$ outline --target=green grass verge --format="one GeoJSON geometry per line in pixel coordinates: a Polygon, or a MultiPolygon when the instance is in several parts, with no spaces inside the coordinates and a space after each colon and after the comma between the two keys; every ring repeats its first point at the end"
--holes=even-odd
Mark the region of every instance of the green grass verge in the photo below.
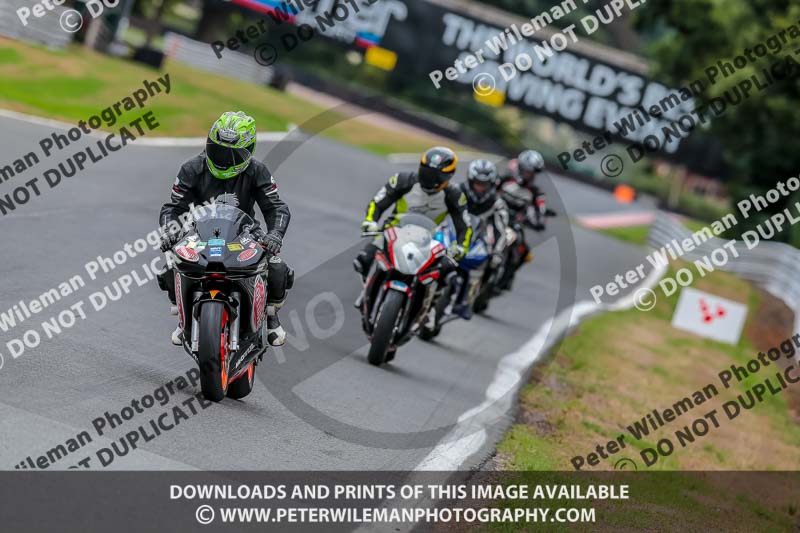
{"type": "Polygon", "coordinates": [[[599,229],[598,232],[635,245],[642,246],[646,245],[647,239],[649,233],[650,227],[649,225],[642,225],[638,226],[632,226],[608,228],[599,229]]]}
{"type": "MultiPolygon", "coordinates": [[[[736,346],[717,342],[674,329],[670,324],[680,294],[667,297],[658,291],[658,304],[648,313],[635,310],[605,313],[588,319],[560,345],[549,366],[539,368],[520,396],[520,416],[498,446],[498,460],[504,470],[519,471],[519,478],[535,484],[557,473],[541,471],[572,470],[571,457],[585,455],[623,433],[627,448],[602,460],[597,467],[583,466],[589,476],[603,476],[622,457],[636,460],[639,472],[630,479],[632,499],[621,503],[608,502],[598,505],[599,527],[577,529],[599,530],[625,528],[672,529],[664,526],[679,517],[683,530],[779,531],[792,529],[796,520],[797,504],[771,498],[768,483],[758,488],[729,476],[696,476],[681,470],[796,470],[800,430],[789,406],[789,394],[797,394],[797,385],[776,395],[767,395],[759,404],[730,421],[720,406],[776,374],[776,366],[765,368],[725,390],[716,375],[733,364],[744,365],[759,352],[747,333],[736,346]],[[663,409],[710,383],[717,384],[719,394],[640,440],[633,439],[626,427],[654,409],[663,409]],[[682,448],[673,433],[716,408],[721,426],[682,448]],[[639,453],[670,436],[676,451],[646,468],[639,453]]],[[[716,272],[698,278],[693,287],[747,304],[749,311],[744,332],[756,332],[763,323],[758,313],[763,296],[749,284],[728,273],[716,272]]],[[[694,268],[686,263],[674,263],[667,275],[674,276],[678,268],[694,268]]],[[[620,478],[598,477],[595,482],[620,482],[620,478]]],[[[576,483],[576,478],[561,474],[563,483],[576,483]]],[[[557,531],[566,529],[550,523],[543,529],[557,531]]],[[[790,481],[797,482],[797,474],[788,474],[790,481]]],[[[489,529],[505,531],[511,528],[498,526],[489,529]]]]}
{"type": "MultiPolygon", "coordinates": [[[[646,245],[650,229],[650,225],[638,225],[631,226],[597,229],[598,232],[635,245],[642,246],[646,245]]],[[[708,224],[696,219],[684,218],[682,223],[693,232],[697,231],[708,226],[708,224]]]]}
{"type": "MultiPolygon", "coordinates": [[[[322,107],[275,89],[196,70],[179,63],[167,62],[161,72],[133,62],[100,54],[80,46],[70,46],[67,50],[55,51],[7,39],[0,44],[0,106],[27,113],[76,123],[98,114],[142,86],[144,80],[152,80],[169,73],[172,92],[157,94],[147,102],[147,110],[151,110],[160,124],[156,135],[197,137],[205,135],[212,122],[225,110],[243,110],[255,117],[260,131],[286,131],[291,124],[303,124],[327,110],[322,107]]],[[[305,128],[311,132],[378,154],[421,152],[432,144],[443,142],[440,138],[378,127],[368,121],[329,113],[321,126],[305,128]]],[[[116,126],[103,126],[110,131],[140,116],[144,111],[138,108],[122,114],[116,126]]]]}

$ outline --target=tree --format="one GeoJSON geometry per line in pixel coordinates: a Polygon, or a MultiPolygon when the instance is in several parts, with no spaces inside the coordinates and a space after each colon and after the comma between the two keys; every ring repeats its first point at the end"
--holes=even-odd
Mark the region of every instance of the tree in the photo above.
{"type": "Polygon", "coordinates": [[[180,3],[180,0],[140,0],[135,4],[134,11],[144,17],[146,37],[144,47],[151,47],[153,41],[163,30],[163,18],[176,4],[180,3]]]}
{"type": "MultiPolygon", "coordinates": [[[[654,75],[669,86],[683,86],[695,80],[703,80],[705,88],[696,98],[697,105],[705,106],[715,98],[724,100],[727,106],[724,112],[712,118],[709,133],[723,142],[725,160],[731,171],[730,193],[735,204],[752,194],[763,194],[778,183],[800,173],[800,3],[792,0],[696,0],[688,1],[648,3],[639,13],[638,28],[643,31],[658,31],[662,37],[649,46],[649,54],[654,60],[654,75]],[[766,87],[763,91],[751,86],[748,96],[735,105],[737,95],[754,76],[766,87]],[[789,76],[768,84],[773,65],[781,64],[789,76]],[[729,62],[735,72],[726,67],[729,62]]],[[[796,194],[747,219],[736,212],[739,232],[753,228],[771,215],[800,200],[800,194],[796,194]]],[[[800,245],[800,223],[798,227],[787,228],[778,235],[779,239],[800,245]]]]}
{"type": "Polygon", "coordinates": [[[194,38],[198,39],[205,42],[210,42],[227,36],[227,22],[234,12],[240,13],[241,11],[237,9],[237,5],[226,1],[218,0],[202,0],[202,14],[195,33],[194,38]]]}

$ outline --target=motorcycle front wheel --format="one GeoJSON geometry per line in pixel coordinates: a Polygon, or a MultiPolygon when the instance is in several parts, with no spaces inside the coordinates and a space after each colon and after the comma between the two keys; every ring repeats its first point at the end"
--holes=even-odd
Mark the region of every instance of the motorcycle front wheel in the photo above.
{"type": "Polygon", "coordinates": [[[255,373],[255,363],[251,363],[246,372],[228,386],[227,394],[229,398],[236,399],[241,399],[249,395],[252,391],[255,373]]]}
{"type": "Polygon", "coordinates": [[[378,366],[384,363],[394,335],[394,331],[405,299],[405,295],[398,291],[390,290],[387,295],[379,312],[373,332],[371,345],[368,355],[368,360],[370,364],[378,366]]]}
{"type": "Polygon", "coordinates": [[[211,401],[218,402],[225,397],[228,386],[227,366],[226,359],[228,355],[228,313],[223,303],[205,303],[200,310],[199,325],[200,329],[198,358],[202,393],[205,398],[211,401]]]}

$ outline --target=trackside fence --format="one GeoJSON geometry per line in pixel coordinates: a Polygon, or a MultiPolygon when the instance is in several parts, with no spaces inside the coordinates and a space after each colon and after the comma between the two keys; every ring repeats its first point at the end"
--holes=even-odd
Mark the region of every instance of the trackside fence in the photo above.
{"type": "Polygon", "coordinates": [[[52,10],[48,10],[43,17],[36,17],[31,14],[24,25],[17,14],[17,10],[23,7],[31,9],[34,2],[26,0],[0,0],[0,36],[22,41],[39,44],[58,49],[66,47],[72,39],[73,35],[66,32],[62,29],[59,23],[60,17],[66,8],[54,5],[52,10]]]}
{"type": "Polygon", "coordinates": [[[222,58],[218,58],[209,44],[191,39],[168,31],[165,36],[164,52],[169,58],[201,70],[260,84],[269,84],[274,76],[274,69],[257,63],[252,55],[226,49],[222,58]]]}
{"type": "MultiPolygon", "coordinates": [[[[800,256],[800,250],[784,243],[762,241],[750,251],[743,241],[736,241],[735,246],[738,258],[729,253],[729,261],[719,268],[736,274],[744,279],[755,283],[771,294],[785,303],[795,314],[794,332],[800,332],[800,256]]],[[[648,245],[657,249],[673,241],[680,242],[694,233],[672,217],[660,212],[655,217],[648,238],[648,245]]],[[[722,247],[727,241],[719,238],[711,238],[690,251],[683,254],[682,258],[691,261],[699,259],[722,247]]]]}

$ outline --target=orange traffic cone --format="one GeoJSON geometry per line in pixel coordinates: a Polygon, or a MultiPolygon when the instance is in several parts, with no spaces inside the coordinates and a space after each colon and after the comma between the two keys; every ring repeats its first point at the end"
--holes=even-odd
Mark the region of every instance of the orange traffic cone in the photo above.
{"type": "Polygon", "coordinates": [[[617,201],[624,204],[628,204],[633,202],[636,196],[636,191],[631,186],[621,184],[616,186],[613,194],[617,201]]]}

